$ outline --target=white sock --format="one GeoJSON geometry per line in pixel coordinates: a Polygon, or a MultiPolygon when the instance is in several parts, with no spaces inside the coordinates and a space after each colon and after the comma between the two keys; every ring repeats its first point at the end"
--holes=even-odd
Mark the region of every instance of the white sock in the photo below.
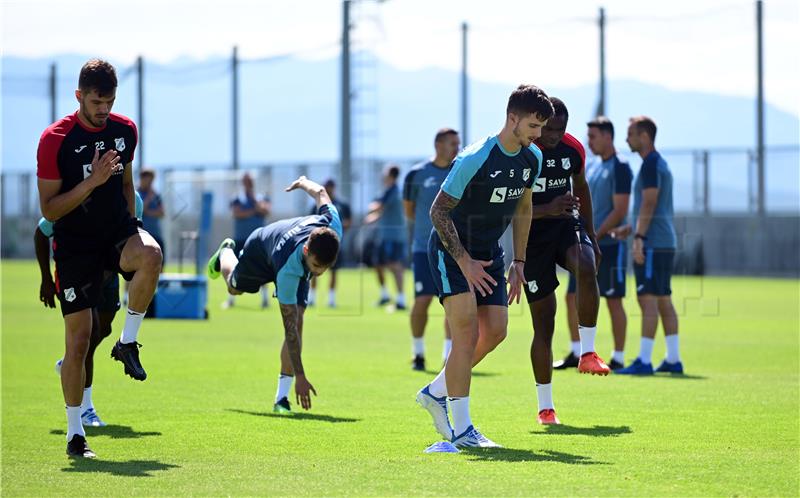
{"type": "Polygon", "coordinates": [[[128,308],[124,325],[120,338],[120,342],[124,344],[136,342],[138,332],[145,314],[134,311],[128,308]]]}
{"type": "Polygon", "coordinates": [[[450,410],[452,415],[453,427],[456,436],[460,435],[466,431],[472,424],[469,412],[469,396],[463,397],[452,397],[448,398],[450,410]]]}
{"type": "Polygon", "coordinates": [[[388,291],[385,286],[381,286],[380,293],[381,291],[381,299],[389,299],[390,296],[389,295],[388,291]]]}
{"type": "Polygon", "coordinates": [[[267,290],[267,286],[265,285],[260,288],[262,302],[267,302],[269,297],[267,290]]]}
{"type": "Polygon", "coordinates": [[[412,341],[413,345],[413,356],[424,356],[425,352],[424,338],[421,337],[419,338],[414,337],[412,341]]]}
{"type": "Polygon", "coordinates": [[[642,337],[640,343],[640,353],[638,357],[643,363],[648,364],[652,364],[652,354],[654,343],[654,339],[642,337]]]}
{"type": "Polygon", "coordinates": [[[85,436],[85,432],[81,420],[81,407],[77,406],[71,407],[66,405],[66,410],[68,426],[66,439],[69,442],[75,434],[85,436]]]}
{"type": "Polygon", "coordinates": [[[581,351],[581,345],[580,341],[572,341],[571,344],[571,350],[573,354],[577,357],[580,357],[581,351]]]}
{"type": "Polygon", "coordinates": [[[581,350],[581,355],[595,351],[595,346],[596,326],[588,327],[579,325],[580,346],[581,350]]]}
{"type": "Polygon", "coordinates": [[[316,292],[313,288],[309,290],[308,298],[308,302],[310,303],[314,303],[316,299],[316,292]]]}
{"type": "Polygon", "coordinates": [[[293,380],[293,376],[284,374],[280,374],[278,381],[278,386],[275,399],[276,402],[285,397],[289,398],[288,397],[291,387],[293,380]]]}
{"type": "Polygon", "coordinates": [[[397,295],[396,304],[401,306],[405,306],[405,299],[404,294],[400,293],[397,295]]]}
{"type": "Polygon", "coordinates": [[[450,339],[445,339],[444,341],[442,357],[444,362],[445,361],[446,361],[449,355],[452,348],[452,340],[450,339]]]}
{"type": "Polygon", "coordinates": [[[331,307],[335,306],[336,298],[336,294],[335,290],[331,289],[328,294],[328,303],[331,307]]]}
{"type": "Polygon", "coordinates": [[[622,351],[618,351],[614,350],[612,354],[612,360],[624,364],[624,352],[622,351]]]}
{"type": "Polygon", "coordinates": [[[445,396],[447,396],[447,390],[445,374],[445,370],[444,367],[437,376],[429,385],[429,390],[432,395],[438,398],[445,396]]]}
{"type": "Polygon", "coordinates": [[[675,334],[665,336],[666,343],[667,349],[666,360],[670,363],[675,363],[680,362],[679,345],[679,337],[677,333],[675,334]]]}
{"type": "Polygon", "coordinates": [[[233,295],[229,295],[227,301],[229,306],[233,306],[235,301],[235,297],[233,295]]]}
{"type": "Polygon", "coordinates": [[[89,409],[94,409],[92,398],[92,386],[84,388],[82,402],[80,408],[82,413],[89,409]]]}
{"type": "Polygon", "coordinates": [[[536,384],[538,403],[538,408],[539,412],[546,409],[554,409],[554,405],[552,399],[552,383],[544,384],[540,384],[536,384]]]}

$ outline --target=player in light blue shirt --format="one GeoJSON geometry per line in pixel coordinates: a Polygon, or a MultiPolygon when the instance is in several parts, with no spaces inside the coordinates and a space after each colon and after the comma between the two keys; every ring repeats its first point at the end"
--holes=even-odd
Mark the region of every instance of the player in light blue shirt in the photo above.
{"type": "MultiPolygon", "coordinates": [[[[587,166],[586,177],[590,190],[595,231],[602,256],[598,267],[597,280],[600,296],[605,297],[611,319],[614,342],[614,349],[608,367],[614,370],[624,367],[624,349],[627,321],[622,299],[625,295],[626,285],[627,245],[625,240],[617,240],[609,235],[610,231],[627,223],[627,218],[632,182],[632,172],[628,163],[620,159],[614,146],[614,128],[612,122],[603,115],[587,123],[588,129],[588,146],[597,159],[587,166]]],[[[576,297],[576,281],[571,273],[566,297],[567,313],[572,345],[570,354],[554,364],[554,370],[577,367],[580,351],[576,297]]]]}
{"type": "Polygon", "coordinates": [[[457,157],[431,208],[430,214],[434,228],[429,239],[428,256],[439,298],[452,333],[453,345],[445,367],[432,382],[418,391],[416,400],[432,417],[436,431],[457,447],[498,447],[474,426],[470,418],[469,397],[472,368],[503,341],[507,333],[508,305],[521,297],[527,244],[533,207],[531,189],[542,169],[542,152],[534,143],[548,119],[553,115],[553,107],[545,92],[532,85],[520,85],[509,97],[504,126],[498,134],[484,139],[464,149],[457,157]],[[506,281],[503,249],[499,241],[510,224],[513,232],[513,261],[506,281]],[[448,407],[452,414],[452,427],[448,417],[448,407]]]}
{"type": "MultiPolygon", "coordinates": [[[[82,426],[102,427],[107,425],[99,416],[93,404],[93,359],[96,348],[104,338],[110,335],[112,331],[111,325],[121,305],[119,301],[119,284],[118,273],[107,272],[104,277],[98,305],[92,310],[93,319],[88,351],[84,362],[85,374],[83,395],[80,409],[82,426]]],[[[54,223],[42,217],[38,222],[34,234],[34,244],[37,261],[40,269],[41,279],[39,298],[46,308],[55,308],[56,282],[51,272],[50,263],[50,240],[53,236],[54,223]]],[[[143,213],[143,203],[139,193],[135,191],[135,215],[140,221],[143,213]]],[[[55,362],[56,373],[60,375],[63,357],[55,362]]]]}
{"type": "Polygon", "coordinates": [[[377,235],[376,253],[374,257],[375,267],[381,287],[381,295],[378,305],[388,304],[391,300],[384,282],[383,273],[384,269],[388,269],[394,277],[397,293],[395,302],[396,308],[402,310],[406,308],[403,290],[403,282],[404,262],[406,258],[404,217],[401,193],[397,184],[400,171],[398,166],[390,164],[384,168],[383,175],[384,190],[381,196],[370,204],[365,219],[366,224],[377,223],[377,235]]]}
{"type": "Polygon", "coordinates": [[[303,190],[315,200],[318,211],[315,215],[281,220],[253,231],[246,240],[238,258],[234,251],[235,243],[231,238],[225,239],[208,262],[208,276],[213,280],[223,275],[229,294],[256,293],[268,282],[274,282],[283,322],[285,338],[281,352],[281,369],[273,412],[290,412],[288,397],[292,382],[296,378],[295,389],[297,402],[305,409],[311,408],[311,393],[317,394],[305,375],[300,348],[304,310],[306,309],[310,277],[321,275],[334,264],[338,256],[343,229],[339,214],[323,186],[302,176],[286,188],[286,192],[298,189],[303,190]]]}
{"type": "MultiPolygon", "coordinates": [[[[425,371],[425,354],[424,333],[428,318],[428,309],[433,298],[437,293],[427,255],[427,247],[432,227],[429,211],[438,192],[449,172],[460,147],[458,132],[450,128],[443,128],[436,133],[434,144],[436,153],[434,158],[413,167],[405,177],[403,191],[403,200],[406,217],[411,228],[412,266],[414,275],[415,299],[411,309],[410,318],[413,351],[412,368],[421,371],[425,371]]],[[[450,331],[445,319],[444,326],[446,336],[442,355],[443,363],[448,356],[451,346],[450,331]]]]}
{"type": "Polygon", "coordinates": [[[626,374],[652,375],[654,371],[652,364],[652,349],[660,316],[664,331],[667,349],[666,357],[655,372],[678,374],[683,374],[683,366],[680,359],[678,335],[678,319],[671,297],[671,279],[677,242],[674,226],[673,199],[673,178],[666,161],[655,148],[656,126],[651,118],[645,116],[631,117],[627,140],[633,152],[637,152],[643,161],[634,183],[633,229],[634,237],[632,249],[637,289],[637,295],[642,315],[642,335],[639,355],[631,365],[616,372],[626,374]]]}

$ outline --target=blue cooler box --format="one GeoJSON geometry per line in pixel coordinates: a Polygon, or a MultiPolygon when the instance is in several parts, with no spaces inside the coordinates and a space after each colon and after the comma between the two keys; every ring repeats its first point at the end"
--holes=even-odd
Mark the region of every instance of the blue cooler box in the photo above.
{"type": "Polygon", "coordinates": [[[203,319],[208,319],[207,307],[207,280],[205,276],[185,274],[162,274],[159,279],[157,290],[154,299],[156,318],[203,319]]]}

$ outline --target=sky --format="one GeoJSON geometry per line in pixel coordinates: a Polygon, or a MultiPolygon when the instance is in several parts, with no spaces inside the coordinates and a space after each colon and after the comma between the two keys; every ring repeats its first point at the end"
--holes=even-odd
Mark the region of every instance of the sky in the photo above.
{"type": "MultiPolygon", "coordinates": [[[[204,58],[229,55],[234,44],[244,59],[289,54],[310,58],[327,58],[338,55],[342,28],[342,3],[338,0],[308,0],[304,2],[265,0],[101,0],[1,0],[2,51],[5,56],[48,57],[57,54],[98,55],[124,64],[140,56],[163,63],[183,57],[204,58]]],[[[598,81],[598,31],[596,23],[599,1],[461,0],[386,0],[353,2],[354,31],[352,36],[355,47],[368,47],[388,63],[402,69],[437,67],[459,70],[461,63],[461,22],[468,24],[468,72],[473,79],[514,84],[525,82],[543,86],[574,87],[598,81]]],[[[607,18],[607,78],[615,80],[637,80],[676,89],[696,90],[740,96],[755,96],[755,2],[738,0],[673,0],[667,1],[609,0],[603,2],[607,18]]],[[[800,56],[800,3],[795,0],[764,0],[765,97],[772,105],[800,116],[800,56]]]]}

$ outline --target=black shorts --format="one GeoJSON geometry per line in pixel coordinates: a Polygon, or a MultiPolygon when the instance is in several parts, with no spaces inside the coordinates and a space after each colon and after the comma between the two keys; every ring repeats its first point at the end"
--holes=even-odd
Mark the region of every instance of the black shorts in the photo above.
{"type": "Polygon", "coordinates": [[[231,287],[245,293],[255,293],[259,292],[260,287],[270,282],[275,282],[277,276],[274,270],[265,261],[263,242],[258,236],[254,236],[247,239],[241,248],[237,244],[237,249],[241,249],[238,255],[238,262],[231,275],[230,282],[231,287]]]}
{"type": "Polygon", "coordinates": [[[62,316],[83,310],[99,306],[104,286],[104,274],[106,270],[122,275],[129,282],[133,276],[133,272],[123,272],[119,266],[121,253],[127,240],[140,231],[144,233],[136,219],[127,216],[124,220],[104,233],[104,239],[92,241],[53,240],[53,252],[56,269],[55,277],[57,294],[61,303],[62,316]]]}
{"type": "MultiPolygon", "coordinates": [[[[429,240],[428,260],[433,279],[441,304],[446,297],[469,292],[469,286],[458,265],[449,253],[440,246],[438,235],[432,234],[429,240]]],[[[492,258],[492,265],[484,269],[497,283],[497,287],[493,288],[493,293],[482,296],[476,289],[474,292],[478,306],[492,305],[508,307],[508,302],[504,259],[502,250],[492,258]]]]}
{"type": "Polygon", "coordinates": [[[671,295],[671,277],[673,272],[673,268],[675,255],[675,249],[667,248],[663,249],[644,248],[645,262],[643,265],[633,264],[637,287],[637,295],[642,295],[649,294],[659,296],[666,296],[671,295]]]}
{"type": "Polygon", "coordinates": [[[556,275],[556,264],[566,269],[566,254],[568,249],[578,243],[576,228],[579,232],[580,243],[593,248],[591,241],[579,222],[573,219],[560,219],[556,220],[536,220],[532,226],[531,241],[527,247],[524,273],[526,284],[523,288],[529,303],[548,297],[558,286],[559,282],[556,275]]]}
{"type": "MultiPolygon", "coordinates": [[[[606,298],[620,298],[625,297],[626,291],[627,257],[627,245],[624,241],[620,241],[613,244],[600,245],[602,257],[598,270],[597,279],[600,295],[606,298]]],[[[567,293],[576,293],[576,283],[574,275],[570,274],[567,293]]]]}
{"type": "Polygon", "coordinates": [[[99,312],[111,312],[115,313],[122,307],[119,299],[119,276],[115,273],[110,273],[104,281],[100,298],[97,308],[99,312]]]}

